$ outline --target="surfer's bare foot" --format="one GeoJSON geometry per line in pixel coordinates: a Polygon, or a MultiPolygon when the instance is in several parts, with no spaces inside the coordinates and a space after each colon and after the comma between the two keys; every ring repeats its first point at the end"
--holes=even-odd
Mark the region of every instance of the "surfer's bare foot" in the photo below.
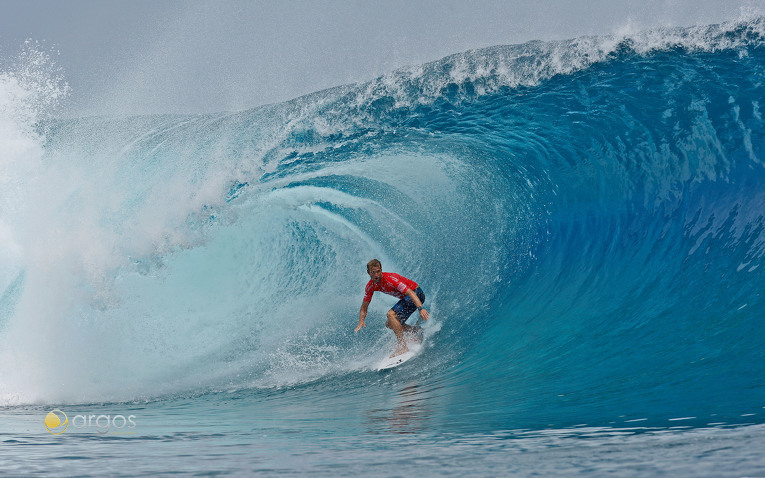
{"type": "Polygon", "coordinates": [[[389,357],[392,358],[402,354],[406,352],[408,352],[408,348],[404,345],[403,347],[400,347],[389,357]]]}

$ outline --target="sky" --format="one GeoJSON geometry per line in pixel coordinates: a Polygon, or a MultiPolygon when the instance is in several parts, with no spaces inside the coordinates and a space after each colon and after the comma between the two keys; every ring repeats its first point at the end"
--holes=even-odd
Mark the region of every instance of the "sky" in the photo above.
{"type": "Polygon", "coordinates": [[[37,41],[62,69],[72,91],[62,106],[62,116],[109,114],[195,113],[240,110],[282,101],[338,85],[365,81],[404,66],[416,65],[470,49],[535,40],[565,39],[585,35],[606,35],[663,26],[683,26],[718,23],[765,10],[765,0],[380,0],[185,0],[0,0],[0,61],[0,66],[17,56],[25,39],[37,41]]]}

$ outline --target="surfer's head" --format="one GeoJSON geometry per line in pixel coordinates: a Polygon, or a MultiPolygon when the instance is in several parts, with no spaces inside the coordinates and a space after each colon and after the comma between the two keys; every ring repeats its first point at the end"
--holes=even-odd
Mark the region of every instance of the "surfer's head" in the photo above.
{"type": "Polygon", "coordinates": [[[382,272],[381,263],[378,259],[374,259],[369,261],[367,265],[367,271],[371,278],[373,282],[377,283],[381,280],[382,276],[382,272]]]}
{"type": "Polygon", "coordinates": [[[368,272],[373,268],[380,268],[381,270],[381,262],[377,259],[373,259],[368,262],[367,267],[367,272],[368,272]]]}

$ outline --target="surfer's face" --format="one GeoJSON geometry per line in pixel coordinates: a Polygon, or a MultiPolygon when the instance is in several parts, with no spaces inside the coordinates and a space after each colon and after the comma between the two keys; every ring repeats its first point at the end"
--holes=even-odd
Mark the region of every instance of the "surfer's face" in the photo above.
{"type": "Polygon", "coordinates": [[[382,277],[382,272],[381,268],[377,267],[374,267],[367,270],[370,277],[374,283],[379,283],[382,277]]]}

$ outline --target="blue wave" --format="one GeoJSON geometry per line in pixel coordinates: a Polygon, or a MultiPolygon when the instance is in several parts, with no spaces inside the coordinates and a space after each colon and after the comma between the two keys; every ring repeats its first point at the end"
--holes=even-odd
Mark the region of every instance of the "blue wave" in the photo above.
{"type": "MultiPolygon", "coordinates": [[[[339,87],[281,104],[230,114],[49,121],[39,127],[45,138],[46,174],[87,171],[91,179],[63,193],[54,211],[68,274],[56,286],[78,298],[60,302],[57,332],[65,337],[51,374],[66,378],[72,389],[36,390],[46,400],[90,401],[229,389],[271,389],[321,383],[337,394],[378,379],[367,369],[392,336],[381,325],[389,303],[375,297],[367,331],[353,335],[368,259],[381,258],[384,268],[418,280],[425,290],[434,319],[428,351],[391,380],[416,379],[443,386],[444,414],[453,425],[479,422],[528,427],[691,416],[728,422],[765,404],[765,341],[761,333],[765,208],[764,127],[759,103],[765,95],[764,19],[734,24],[649,32],[625,39],[587,38],[555,43],[539,42],[467,52],[361,84],[339,87]],[[110,345],[82,350],[82,337],[109,337],[110,345]],[[104,379],[107,370],[120,378],[104,379]]],[[[27,263],[2,296],[7,324],[26,314],[41,314],[32,304],[49,284],[36,284],[34,266],[27,263]]]]}

